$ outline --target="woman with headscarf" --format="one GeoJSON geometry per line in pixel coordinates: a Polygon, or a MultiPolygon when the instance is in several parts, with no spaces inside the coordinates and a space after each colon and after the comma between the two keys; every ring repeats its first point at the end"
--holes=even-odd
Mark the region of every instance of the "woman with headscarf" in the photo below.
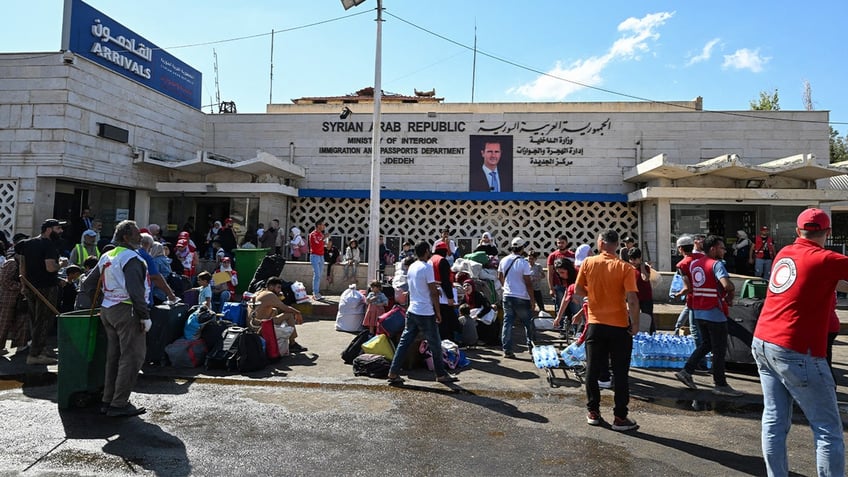
{"type": "Polygon", "coordinates": [[[733,246],[734,254],[735,273],[746,275],[750,275],[749,264],[749,255],[751,244],[746,232],[743,230],[737,230],[737,239],[733,246]]]}
{"type": "Polygon", "coordinates": [[[492,256],[498,254],[498,250],[493,241],[489,232],[484,232],[481,237],[480,241],[474,251],[484,251],[487,255],[492,256]]]}
{"type": "Polygon", "coordinates": [[[304,254],[304,248],[308,249],[306,241],[302,236],[302,231],[296,226],[291,228],[290,234],[292,239],[289,242],[292,258],[296,260],[300,259],[304,259],[308,260],[308,251],[304,254]]]}
{"type": "Polygon", "coordinates": [[[467,279],[462,282],[463,298],[463,302],[469,306],[473,312],[469,315],[477,321],[477,330],[479,339],[489,345],[495,345],[500,344],[500,328],[494,319],[490,324],[485,324],[482,320],[483,316],[494,310],[490,301],[486,298],[484,294],[477,289],[474,279],[467,279]]]}
{"type": "MultiPolygon", "coordinates": [[[[172,272],[171,263],[171,259],[166,256],[164,246],[158,242],[154,242],[151,247],[149,252],[160,275],[167,280],[172,272]]],[[[154,304],[158,305],[167,300],[167,295],[165,291],[153,285],[153,292],[154,304]]]]}

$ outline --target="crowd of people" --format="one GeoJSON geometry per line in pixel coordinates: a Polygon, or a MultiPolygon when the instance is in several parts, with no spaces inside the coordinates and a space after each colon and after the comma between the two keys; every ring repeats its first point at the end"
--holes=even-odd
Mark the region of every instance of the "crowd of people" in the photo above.
{"type": "MultiPolygon", "coordinates": [[[[539,282],[547,280],[556,318],[553,324],[565,334],[578,333],[586,348],[587,424],[601,425],[600,388],[614,389],[612,430],[627,431],[639,427],[628,414],[630,355],[640,321],[650,320],[647,331],[654,334],[652,280],[655,273],[631,236],[622,240],[614,229],[600,232],[594,245],[582,244],[573,251],[566,235],[556,237],[556,248],[544,258],[547,270],[538,263],[542,254],[520,235],[511,239],[506,253],[500,253],[490,233],[483,233],[475,248],[464,255],[445,228],[435,242],[403,242],[395,278],[396,300],[407,305],[406,323],[387,377],[392,386],[404,381],[399,375],[405,355],[420,332],[431,349],[440,349],[442,338],[453,338],[466,345],[498,343],[506,360],[534,347],[534,316],[546,312],[539,282]],[[514,343],[514,326],[523,328],[524,347],[514,343]],[[502,323],[492,317],[502,310],[502,323]]],[[[108,343],[102,413],[116,417],[145,413],[128,400],[144,358],[144,335],[151,327],[150,310],[153,304],[177,300],[177,285],[200,286],[200,300],[208,306],[234,298],[233,250],[238,246],[231,219],[214,222],[201,249],[196,246],[189,230],[183,230],[172,245],[155,223],[141,229],[130,219],[116,224],[114,236],[105,243],[87,209],[80,219],[85,226],[76,245],[66,248],[61,239],[68,224],[52,218],[42,222],[39,236],[15,234],[0,265],[0,340],[26,352],[27,365],[55,365],[57,357],[45,339],[61,309],[100,306],[108,343]],[[199,256],[216,261],[216,273],[225,272],[230,280],[215,284],[212,274],[198,269],[199,256]]],[[[754,265],[755,271],[769,280],[767,295],[753,338],[752,353],[758,367],[764,400],[762,447],[770,476],[787,474],[786,435],[791,424],[793,400],[799,404],[814,431],[819,469],[841,470],[844,466],[843,434],[830,361],[837,290],[848,290],[848,258],[823,247],[831,231],[829,215],[818,209],[807,209],[797,217],[796,240],[777,251],[765,225],[753,242],[741,230],[732,249],[733,266],[754,265]]],[[[687,388],[698,389],[692,376],[704,367],[705,355],[712,353],[713,393],[722,396],[743,395],[727,383],[724,361],[728,339],[728,317],[735,290],[727,269],[725,240],[719,236],[694,234],[679,237],[676,244],[683,259],[675,265],[684,285],[675,294],[686,302],[675,329],[688,326],[697,346],[676,376],[687,388]]],[[[293,258],[308,259],[313,269],[313,299],[320,300],[322,274],[337,261],[345,267],[345,278],[355,277],[361,257],[357,241],[351,239],[342,255],[325,234],[326,223],[319,219],[305,238],[298,227],[291,227],[287,242],[275,218],[268,228],[259,227],[255,244],[279,252],[286,247],[293,258]]],[[[252,318],[296,325],[303,322],[299,311],[281,301],[281,281],[274,276],[254,298],[252,318]]],[[[364,325],[374,331],[388,301],[381,280],[370,282],[364,325]]],[[[433,369],[438,383],[457,381],[436,358],[433,369]]],[[[394,259],[381,241],[381,268],[394,259]]],[[[306,351],[291,335],[290,352],[306,351]]]]}

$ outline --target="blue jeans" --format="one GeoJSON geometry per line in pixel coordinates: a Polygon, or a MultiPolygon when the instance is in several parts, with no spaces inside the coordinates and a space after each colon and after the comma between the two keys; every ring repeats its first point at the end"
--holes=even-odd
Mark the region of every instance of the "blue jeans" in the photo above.
{"type": "Polygon", "coordinates": [[[754,275],[757,277],[761,277],[767,281],[769,280],[772,266],[772,259],[765,259],[755,258],[755,271],[754,275]]]}
{"type": "Polygon", "coordinates": [[[517,317],[524,326],[526,335],[526,341],[529,349],[534,336],[534,327],[530,309],[530,301],[524,299],[513,297],[503,297],[504,315],[504,319],[502,331],[502,348],[505,353],[512,353],[513,343],[512,335],[513,327],[517,317]]]}
{"type": "Polygon", "coordinates": [[[323,255],[310,254],[310,260],[313,270],[313,279],[312,283],[313,295],[320,295],[320,286],[322,274],[324,267],[325,262],[323,255]]]}
{"type": "Polygon", "coordinates": [[[406,356],[407,351],[418,335],[419,331],[423,334],[433,355],[434,370],[437,377],[445,376],[444,362],[441,358],[441,340],[435,319],[435,315],[419,315],[408,312],[406,318],[406,323],[393,359],[390,368],[389,373],[393,375],[397,375],[406,356]]]}
{"type": "Polygon", "coordinates": [[[555,285],[554,288],[555,295],[554,300],[554,315],[555,317],[558,313],[562,299],[563,299],[566,291],[566,287],[559,285],[555,285]]]}
{"type": "Polygon", "coordinates": [[[762,418],[762,449],[769,476],[784,476],[788,474],[788,460],[786,438],[792,422],[793,400],[797,402],[805,415],[813,432],[816,449],[817,471],[819,476],[844,476],[845,455],[842,420],[837,405],[834,381],[825,358],[820,358],[801,353],[754,338],[752,345],[752,353],[757,364],[763,392],[764,406],[762,418]]]}

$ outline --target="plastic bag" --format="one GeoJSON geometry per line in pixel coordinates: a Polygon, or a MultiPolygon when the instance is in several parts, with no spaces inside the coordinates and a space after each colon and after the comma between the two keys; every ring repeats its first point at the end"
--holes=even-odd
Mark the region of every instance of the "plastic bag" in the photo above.
{"type": "Polygon", "coordinates": [[[674,298],[679,292],[683,290],[684,286],[683,276],[676,272],[672,279],[672,281],[669,290],[669,297],[674,298]]]}

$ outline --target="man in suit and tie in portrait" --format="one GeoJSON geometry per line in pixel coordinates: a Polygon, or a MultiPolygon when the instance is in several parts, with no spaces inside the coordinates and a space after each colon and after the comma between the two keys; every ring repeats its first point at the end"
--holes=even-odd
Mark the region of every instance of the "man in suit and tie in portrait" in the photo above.
{"type": "Polygon", "coordinates": [[[512,173],[512,136],[470,136],[472,156],[470,160],[469,191],[508,192],[513,192],[512,173]],[[478,148],[479,145],[479,160],[476,152],[478,148]]]}

